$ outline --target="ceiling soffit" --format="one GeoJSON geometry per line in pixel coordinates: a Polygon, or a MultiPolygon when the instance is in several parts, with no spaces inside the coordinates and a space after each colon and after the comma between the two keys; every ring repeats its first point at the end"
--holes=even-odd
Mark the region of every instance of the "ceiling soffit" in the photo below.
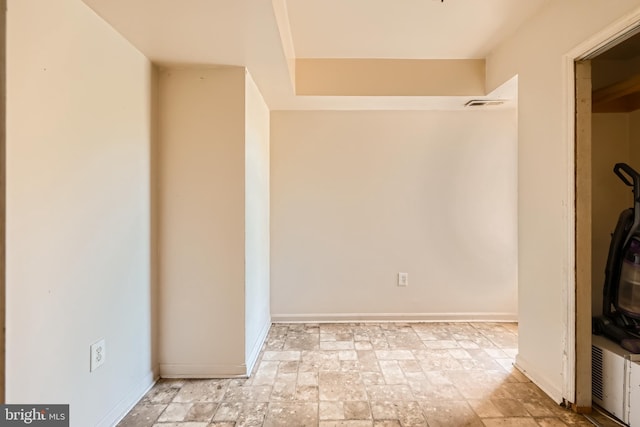
{"type": "Polygon", "coordinates": [[[271,109],[449,109],[485,94],[483,58],[488,51],[549,0],[482,0],[405,0],[401,2],[388,0],[82,0],[154,63],[169,66],[208,66],[223,65],[243,66],[248,69],[271,109]]]}
{"type": "Polygon", "coordinates": [[[295,95],[316,96],[485,96],[485,56],[505,35],[516,30],[518,25],[538,9],[545,1],[539,0],[523,3],[510,0],[489,0],[482,2],[471,0],[450,1],[446,4],[433,0],[407,0],[400,2],[380,0],[272,0],[283,50],[287,59],[289,75],[295,95]],[[475,38],[474,33],[483,35],[475,38]]]}
{"type": "Polygon", "coordinates": [[[485,59],[438,60],[397,59],[295,59],[295,91],[297,95],[334,96],[454,96],[485,95],[485,59]]]}

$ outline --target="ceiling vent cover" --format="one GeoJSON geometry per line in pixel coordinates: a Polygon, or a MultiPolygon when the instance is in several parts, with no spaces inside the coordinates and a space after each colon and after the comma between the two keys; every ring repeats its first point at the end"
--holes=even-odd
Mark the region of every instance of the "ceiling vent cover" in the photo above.
{"type": "Polygon", "coordinates": [[[465,107],[476,107],[491,106],[495,106],[504,104],[505,100],[496,100],[486,99],[484,100],[472,100],[468,101],[465,105],[465,107]]]}

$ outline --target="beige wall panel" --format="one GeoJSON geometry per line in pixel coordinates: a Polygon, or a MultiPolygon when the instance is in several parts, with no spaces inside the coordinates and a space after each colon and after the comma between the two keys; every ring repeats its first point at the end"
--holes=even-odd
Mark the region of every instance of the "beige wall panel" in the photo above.
{"type": "Polygon", "coordinates": [[[346,96],[460,96],[485,95],[485,59],[435,60],[396,59],[307,59],[297,58],[295,65],[295,86],[297,95],[346,96]]]}
{"type": "Polygon", "coordinates": [[[245,232],[245,100],[245,68],[230,67],[206,69],[162,69],[159,76],[159,163],[160,215],[159,222],[160,244],[160,370],[161,376],[219,376],[245,374],[244,334],[245,232]]]}
{"type": "Polygon", "coordinates": [[[272,112],[271,154],[272,188],[272,317],[285,320],[297,317],[335,318],[339,314],[355,317],[360,314],[378,318],[386,314],[398,317],[432,316],[436,318],[517,318],[516,249],[516,118],[514,110],[503,111],[443,112],[320,112],[272,112]],[[397,287],[398,272],[409,273],[409,287],[397,287]]]}
{"type": "MultiPolygon", "coordinates": [[[[629,162],[632,167],[640,172],[640,110],[636,110],[628,114],[629,126],[629,147],[630,153],[629,162]]],[[[629,195],[629,199],[633,198],[629,195]]]]}
{"type": "Polygon", "coordinates": [[[246,363],[249,371],[257,358],[271,323],[270,310],[270,130],[270,113],[250,74],[246,74],[245,156],[245,198],[246,202],[245,217],[245,350],[246,363]]]}
{"type": "Polygon", "coordinates": [[[519,84],[518,181],[518,254],[519,309],[520,316],[518,365],[553,398],[559,401],[564,397],[573,400],[576,396],[562,396],[566,384],[563,375],[565,351],[565,333],[568,327],[566,298],[567,282],[573,272],[571,242],[572,230],[575,225],[567,210],[574,208],[573,161],[569,158],[573,150],[573,141],[568,142],[567,136],[573,127],[566,102],[570,89],[565,80],[568,72],[566,54],[610,25],[638,8],[638,2],[634,0],[603,2],[596,0],[569,0],[560,2],[551,2],[490,54],[487,60],[487,91],[493,89],[517,74],[519,84]]]}
{"type": "Polygon", "coordinates": [[[153,289],[150,278],[150,147],[152,136],[152,68],[150,62],[82,2],[75,0],[12,0],[8,2],[7,90],[7,379],[7,401],[13,403],[70,403],[73,426],[113,425],[140,397],[153,382],[151,309],[153,289]],[[90,373],[90,345],[103,337],[106,342],[106,361],[100,368],[90,373]]]}
{"type": "Polygon", "coordinates": [[[591,285],[592,289],[592,315],[600,315],[602,311],[602,296],[605,274],[604,274],[612,233],[616,225],[619,214],[625,209],[632,206],[632,194],[630,190],[613,172],[614,164],[621,162],[629,162],[630,151],[629,128],[629,115],[625,113],[605,113],[592,115],[592,121],[592,271],[591,285]]]}

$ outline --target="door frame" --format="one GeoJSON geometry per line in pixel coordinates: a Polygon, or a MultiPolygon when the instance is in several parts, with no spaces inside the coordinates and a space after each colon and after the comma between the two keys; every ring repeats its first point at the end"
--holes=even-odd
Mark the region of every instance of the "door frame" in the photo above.
{"type": "Polygon", "coordinates": [[[5,377],[6,351],[6,319],[6,265],[5,261],[6,223],[6,110],[6,24],[7,0],[0,0],[0,404],[5,403],[5,393],[6,381],[5,377]]]}
{"type": "Polygon", "coordinates": [[[591,284],[590,274],[584,275],[577,264],[576,225],[590,223],[590,208],[576,212],[576,207],[590,198],[590,190],[582,194],[576,190],[576,184],[591,183],[591,168],[576,168],[576,149],[586,149],[590,154],[590,130],[581,136],[580,144],[588,144],[588,148],[577,146],[576,114],[579,110],[576,101],[576,78],[575,65],[577,61],[588,60],[634,34],[640,30],[640,7],[605,28],[574,48],[563,56],[563,108],[565,112],[565,146],[567,150],[566,163],[568,200],[565,213],[569,223],[573,225],[568,228],[568,264],[565,269],[566,285],[563,291],[563,301],[565,329],[563,335],[564,350],[563,359],[563,395],[576,411],[588,411],[591,406],[591,284]]]}

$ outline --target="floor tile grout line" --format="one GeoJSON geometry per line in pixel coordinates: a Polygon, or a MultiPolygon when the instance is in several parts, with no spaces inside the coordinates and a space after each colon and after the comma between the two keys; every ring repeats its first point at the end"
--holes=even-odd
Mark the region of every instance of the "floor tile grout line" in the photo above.
{"type": "MultiPolygon", "coordinates": [[[[533,385],[522,388],[518,384],[529,384],[513,376],[514,368],[510,369],[507,360],[514,360],[513,346],[507,346],[509,340],[517,337],[517,330],[508,328],[498,322],[486,325],[467,323],[458,325],[447,322],[421,327],[413,324],[363,325],[352,323],[345,325],[316,326],[316,330],[311,334],[317,337],[318,349],[313,351],[323,352],[319,347],[321,332],[336,334],[335,339],[350,342],[358,358],[353,362],[349,356],[346,360],[340,360],[340,350],[324,352],[337,354],[338,359],[335,364],[324,365],[320,362],[314,372],[359,372],[358,379],[364,388],[371,424],[375,423],[371,388],[365,384],[363,367],[357,363],[362,357],[355,348],[357,333],[366,333],[367,342],[376,344],[367,349],[374,359],[378,378],[371,376],[372,384],[378,384],[389,387],[389,379],[384,376],[377,351],[402,349],[410,351],[418,366],[409,368],[420,374],[412,377],[407,370],[409,364],[401,362],[403,358],[394,358],[398,372],[406,381],[400,384],[407,388],[403,391],[411,402],[416,402],[419,412],[426,422],[428,405],[424,399],[418,399],[418,392],[422,393],[421,389],[412,387],[412,380],[429,382],[432,377],[429,373],[442,372],[447,377],[453,379],[449,373],[457,372],[461,375],[473,372],[484,372],[490,376],[492,371],[499,376],[495,382],[506,386],[515,385],[515,389],[508,387],[503,390],[508,393],[518,389],[525,393],[536,392],[533,385]],[[429,370],[425,370],[429,367],[418,360],[434,350],[425,347],[425,339],[429,330],[433,332],[433,341],[452,341],[444,346],[439,354],[458,365],[453,372],[435,365],[429,370]],[[473,338],[485,339],[490,346],[480,346],[470,354],[470,359],[452,353],[453,349],[460,348],[469,353],[469,349],[460,344],[460,340],[473,338]],[[487,349],[496,350],[489,353],[487,349]]],[[[252,372],[254,377],[262,362],[265,351],[299,351],[295,373],[295,392],[289,403],[307,403],[308,408],[315,408],[316,425],[320,423],[320,397],[321,383],[316,383],[318,398],[314,400],[313,394],[303,396],[299,393],[301,389],[300,378],[304,347],[299,348],[295,345],[305,346],[308,340],[304,339],[300,341],[302,334],[308,332],[305,326],[285,327],[270,333],[252,372]],[[302,402],[301,397],[307,399],[302,402]]],[[[548,417],[534,417],[526,406],[528,417],[519,417],[536,420],[543,418],[552,418],[561,424],[560,415],[565,419],[568,415],[552,411],[548,417]]],[[[217,406],[234,398],[230,393],[232,381],[225,381],[226,387],[217,406]]],[[[493,419],[493,417],[480,417],[471,406],[469,398],[466,393],[460,402],[478,419],[493,419]]],[[[273,414],[268,411],[273,390],[271,386],[263,420],[263,424],[270,420],[273,424],[273,414]]],[[[156,423],[173,399],[161,406],[161,411],[151,421],[156,423]]],[[[276,376],[272,381],[276,381],[279,370],[284,369],[283,360],[280,360],[276,368],[276,376]]],[[[510,399],[521,402],[525,397],[514,396],[502,398],[506,401],[510,399]]],[[[244,384],[251,384],[252,377],[241,383],[232,385],[240,387],[244,384]]],[[[461,391],[459,381],[450,384],[461,391]]],[[[254,397],[248,396],[241,401],[253,401],[254,397]]],[[[209,421],[211,423],[218,409],[214,407],[214,412],[209,421]]],[[[430,390],[435,384],[430,384],[425,390],[430,390]]],[[[394,385],[396,380],[394,371],[392,369],[394,385]]],[[[479,395],[478,399],[487,399],[479,395]]],[[[401,391],[397,387],[394,392],[401,391]]]]}

